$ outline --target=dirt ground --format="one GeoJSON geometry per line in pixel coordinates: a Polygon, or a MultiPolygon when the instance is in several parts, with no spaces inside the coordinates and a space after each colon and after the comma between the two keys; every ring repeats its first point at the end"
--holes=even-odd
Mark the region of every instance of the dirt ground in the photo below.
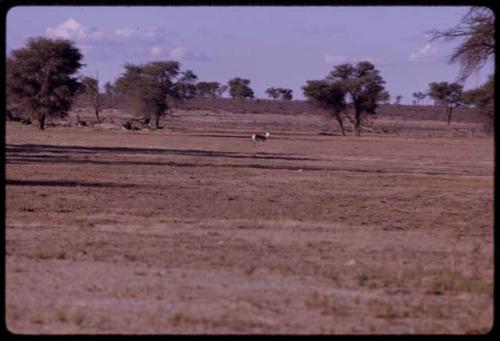
{"type": "MultiPolygon", "coordinates": [[[[417,122],[385,122],[395,126],[412,125],[414,134],[366,134],[360,137],[319,134],[319,130],[290,118],[200,113],[184,114],[167,121],[168,128],[154,131],[125,131],[111,123],[93,127],[50,127],[42,133],[34,127],[7,122],[6,133],[6,324],[11,333],[28,334],[117,333],[130,334],[262,333],[269,334],[455,334],[488,332],[493,323],[493,139],[489,135],[458,136],[440,122],[423,122],[416,131],[417,122]],[[249,137],[253,132],[272,131],[267,143],[254,146],[249,137]]],[[[463,129],[467,124],[452,127],[463,129]]]]}

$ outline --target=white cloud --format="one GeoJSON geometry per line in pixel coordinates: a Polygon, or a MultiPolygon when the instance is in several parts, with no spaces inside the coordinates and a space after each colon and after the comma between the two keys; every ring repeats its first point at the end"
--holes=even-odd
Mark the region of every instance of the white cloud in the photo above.
{"type": "Polygon", "coordinates": [[[115,36],[120,37],[131,37],[137,32],[133,29],[127,28],[118,28],[120,29],[115,29],[114,32],[113,32],[115,36]]]}
{"type": "Polygon", "coordinates": [[[430,42],[426,43],[424,47],[417,52],[410,53],[409,58],[408,56],[409,61],[419,61],[428,60],[429,58],[437,53],[437,47],[434,43],[430,42]]]}
{"type": "Polygon", "coordinates": [[[157,27],[135,28],[122,27],[109,31],[100,30],[88,27],[73,18],[71,18],[56,27],[46,29],[46,35],[49,37],[60,37],[66,39],[71,39],[77,43],[88,44],[119,44],[142,45],[149,48],[153,45],[166,41],[166,33],[161,29],[157,27]]]}
{"type": "Polygon", "coordinates": [[[377,63],[382,63],[382,60],[379,59],[371,56],[361,57],[349,57],[338,55],[333,55],[328,53],[324,56],[324,60],[326,63],[333,64],[354,63],[358,63],[362,61],[368,61],[374,64],[377,63]]]}
{"type": "Polygon", "coordinates": [[[341,64],[347,62],[348,58],[344,56],[337,55],[333,55],[328,53],[326,55],[325,53],[324,60],[325,62],[331,64],[341,64]]]}
{"type": "Polygon", "coordinates": [[[161,54],[162,52],[162,51],[161,47],[157,46],[153,46],[150,50],[150,55],[153,56],[157,56],[161,54]]]}
{"type": "Polygon", "coordinates": [[[46,31],[47,36],[55,38],[74,39],[74,38],[85,39],[89,34],[89,29],[83,25],[73,18],[70,18],[62,24],[57,26],[53,28],[47,28],[46,31]]]}
{"type": "Polygon", "coordinates": [[[353,62],[357,63],[363,61],[367,61],[373,63],[379,62],[379,60],[371,56],[365,56],[367,57],[357,58],[353,58],[353,62]]]}
{"type": "Polygon", "coordinates": [[[205,55],[194,51],[185,47],[181,46],[182,47],[177,47],[171,50],[169,54],[170,58],[179,61],[207,61],[211,59],[205,55]]]}
{"type": "Polygon", "coordinates": [[[109,30],[100,30],[95,28],[91,28],[78,21],[74,18],[70,18],[61,24],[54,27],[50,27],[46,29],[46,36],[53,38],[62,38],[72,40],[84,52],[86,57],[95,60],[105,60],[118,57],[123,60],[140,59],[146,56],[158,56],[162,54],[160,46],[168,44],[168,38],[172,34],[167,34],[164,30],[158,27],[139,27],[135,28],[125,27],[117,28],[109,30]]]}
{"type": "Polygon", "coordinates": [[[170,54],[170,58],[180,61],[180,60],[184,59],[187,53],[187,49],[183,47],[178,47],[171,50],[169,56],[170,54]]]}

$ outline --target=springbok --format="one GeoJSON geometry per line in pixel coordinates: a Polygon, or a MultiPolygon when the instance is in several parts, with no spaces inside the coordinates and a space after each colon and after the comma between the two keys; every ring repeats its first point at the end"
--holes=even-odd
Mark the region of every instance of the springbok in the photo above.
{"type": "Polygon", "coordinates": [[[254,143],[254,144],[259,143],[263,143],[269,138],[270,134],[269,132],[265,132],[267,133],[265,135],[257,134],[253,134],[251,138],[254,143]]]}

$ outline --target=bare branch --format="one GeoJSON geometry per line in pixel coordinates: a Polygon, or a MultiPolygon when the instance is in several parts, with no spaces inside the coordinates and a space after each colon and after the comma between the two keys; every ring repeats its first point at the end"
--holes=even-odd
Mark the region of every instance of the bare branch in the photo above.
{"type": "Polygon", "coordinates": [[[462,82],[474,72],[485,66],[487,62],[493,59],[495,51],[495,39],[494,14],[487,7],[472,7],[462,18],[461,23],[450,29],[442,31],[434,29],[426,32],[429,42],[438,40],[449,41],[460,39],[461,41],[460,45],[452,51],[448,58],[449,63],[456,63],[460,64],[460,68],[458,80],[462,82]]]}

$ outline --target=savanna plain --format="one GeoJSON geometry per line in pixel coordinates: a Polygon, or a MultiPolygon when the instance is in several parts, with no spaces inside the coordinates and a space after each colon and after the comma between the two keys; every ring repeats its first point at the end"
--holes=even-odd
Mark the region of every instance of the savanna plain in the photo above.
{"type": "MultiPolygon", "coordinates": [[[[52,125],[44,131],[16,122],[6,122],[6,193],[5,244],[6,258],[6,325],[13,334],[36,334],[113,333],[124,334],[221,334],[246,333],[283,334],[476,334],[489,332],[493,322],[493,136],[480,132],[479,123],[464,119],[449,126],[442,120],[407,119],[380,115],[372,126],[378,129],[357,136],[339,134],[333,120],[304,114],[240,113],[221,111],[177,110],[156,130],[123,130],[116,122],[121,114],[115,110],[104,110],[103,123],[85,127],[52,125]],[[250,138],[252,133],[272,133],[266,143],[254,145],[250,138]]],[[[90,111],[79,115],[92,119],[90,111]]]]}

